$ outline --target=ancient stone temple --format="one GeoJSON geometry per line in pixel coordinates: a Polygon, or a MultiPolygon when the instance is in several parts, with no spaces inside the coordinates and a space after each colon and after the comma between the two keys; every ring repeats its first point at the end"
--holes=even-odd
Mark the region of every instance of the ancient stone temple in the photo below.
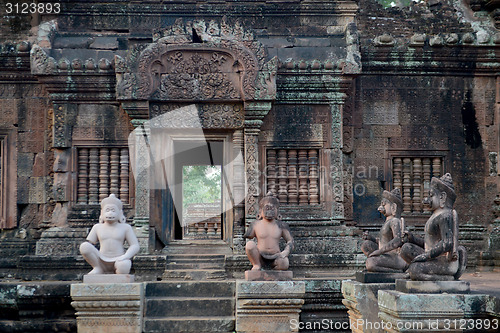
{"type": "MultiPolygon", "coordinates": [[[[140,251],[133,261],[132,272],[145,287],[144,332],[162,331],[157,317],[202,315],[182,313],[178,298],[194,291],[208,294],[209,287],[185,283],[180,291],[155,281],[212,281],[227,314],[216,323],[194,322],[194,332],[216,327],[221,331],[234,331],[236,281],[251,267],[245,252],[245,232],[259,214],[258,201],[271,191],[280,201],[280,219],[289,226],[295,245],[289,259],[294,278],[305,280],[305,290],[294,296],[294,309],[301,308],[300,320],[318,317],[347,321],[346,308],[341,304],[340,280],[365,267],[366,256],[360,251],[364,231],[375,235],[385,221],[377,209],[382,191],[400,188],[403,206],[401,214],[409,231],[422,235],[430,210],[421,201],[428,195],[431,179],[452,172],[457,198],[455,208],[460,218],[460,243],[467,248],[469,271],[493,271],[500,266],[500,171],[498,163],[500,127],[500,26],[498,1],[385,1],[381,0],[155,1],[43,1],[23,12],[22,5],[2,4],[0,36],[0,293],[10,296],[0,299],[0,325],[16,325],[26,330],[28,317],[46,330],[76,330],[74,309],[70,306],[69,285],[91,269],[77,250],[99,217],[101,200],[112,194],[118,197],[140,243],[140,251]],[[177,299],[156,299],[161,291],[177,299]],[[60,281],[46,284],[39,280],[60,281]]],[[[181,321],[171,319],[170,326],[183,331],[181,321]]],[[[213,307],[197,303],[190,308],[213,307]]]]}

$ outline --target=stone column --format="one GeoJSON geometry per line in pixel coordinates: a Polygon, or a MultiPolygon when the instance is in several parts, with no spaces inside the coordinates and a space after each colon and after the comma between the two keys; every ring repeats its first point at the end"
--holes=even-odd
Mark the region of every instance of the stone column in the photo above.
{"type": "Polygon", "coordinates": [[[102,283],[97,284],[72,284],[71,289],[72,305],[76,311],[78,333],[84,333],[106,332],[109,333],[141,333],[142,331],[144,293],[143,292],[143,283],[102,283]]]}
{"type": "Polygon", "coordinates": [[[379,290],[394,290],[396,284],[392,283],[364,283],[350,280],[342,281],[342,293],[344,298],[342,302],[348,309],[351,332],[358,333],[381,333],[385,331],[382,328],[382,322],[378,316],[379,311],[377,295],[379,290]]]}
{"type": "Polygon", "coordinates": [[[236,320],[236,331],[240,333],[261,332],[298,332],[299,314],[304,303],[305,285],[304,281],[247,281],[239,280],[237,283],[236,298],[237,296],[236,320]]]}

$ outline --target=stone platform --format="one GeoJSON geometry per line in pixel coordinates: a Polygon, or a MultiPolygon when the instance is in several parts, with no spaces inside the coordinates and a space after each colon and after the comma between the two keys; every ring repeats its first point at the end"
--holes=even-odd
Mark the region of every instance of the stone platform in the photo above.
{"type": "Polygon", "coordinates": [[[291,281],[293,278],[293,271],[265,270],[246,270],[245,273],[245,280],[250,281],[291,281]]]}
{"type": "MultiPolygon", "coordinates": [[[[416,294],[387,290],[381,290],[378,295],[379,317],[384,323],[385,332],[394,333],[407,332],[411,333],[430,332],[463,332],[467,325],[472,324],[472,328],[489,323],[489,327],[493,328],[492,323],[498,323],[500,302],[497,298],[488,295],[464,294],[416,294]]],[[[495,330],[470,330],[482,332],[498,332],[495,330]]]]}

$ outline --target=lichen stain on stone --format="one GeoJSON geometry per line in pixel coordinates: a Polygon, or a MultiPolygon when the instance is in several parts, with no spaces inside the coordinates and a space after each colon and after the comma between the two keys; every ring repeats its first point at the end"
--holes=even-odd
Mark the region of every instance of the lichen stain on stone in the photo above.
{"type": "Polygon", "coordinates": [[[18,289],[18,295],[21,296],[34,296],[36,291],[36,289],[35,287],[19,286],[18,289]]]}
{"type": "Polygon", "coordinates": [[[465,139],[466,144],[473,148],[473,149],[481,147],[482,143],[481,134],[480,136],[479,127],[476,118],[476,111],[474,105],[471,100],[471,91],[466,92],[465,100],[462,106],[462,116],[463,128],[465,139]]]}

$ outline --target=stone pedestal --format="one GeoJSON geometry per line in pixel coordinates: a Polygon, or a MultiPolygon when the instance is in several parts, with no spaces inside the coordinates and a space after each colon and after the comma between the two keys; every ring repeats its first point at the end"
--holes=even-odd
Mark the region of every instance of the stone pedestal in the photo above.
{"type": "Polygon", "coordinates": [[[250,281],[289,281],[293,279],[293,271],[265,270],[246,270],[245,273],[245,280],[250,281]]]}
{"type": "Polygon", "coordinates": [[[143,294],[143,285],[140,283],[99,283],[87,284],[72,284],[71,289],[72,305],[76,310],[78,333],[94,333],[98,332],[115,333],[142,333],[143,294]]]}
{"type": "Polygon", "coordinates": [[[376,272],[358,271],[356,274],[356,281],[364,283],[394,283],[398,279],[404,279],[410,276],[406,273],[380,273],[376,272]]]}
{"type": "Polygon", "coordinates": [[[349,280],[347,280],[342,283],[343,304],[347,307],[350,321],[350,327],[353,332],[368,332],[372,333],[385,332],[382,328],[382,322],[378,316],[379,310],[377,297],[379,290],[394,290],[396,284],[392,283],[365,283],[349,280]]]}
{"type": "Polygon", "coordinates": [[[133,283],[135,279],[135,275],[125,274],[87,274],[83,276],[83,284],[102,283],[133,283]]]}
{"type": "Polygon", "coordinates": [[[304,303],[305,285],[304,281],[245,281],[239,280],[237,283],[236,295],[237,299],[236,320],[236,331],[240,333],[261,332],[298,332],[299,314],[304,303]]]}

